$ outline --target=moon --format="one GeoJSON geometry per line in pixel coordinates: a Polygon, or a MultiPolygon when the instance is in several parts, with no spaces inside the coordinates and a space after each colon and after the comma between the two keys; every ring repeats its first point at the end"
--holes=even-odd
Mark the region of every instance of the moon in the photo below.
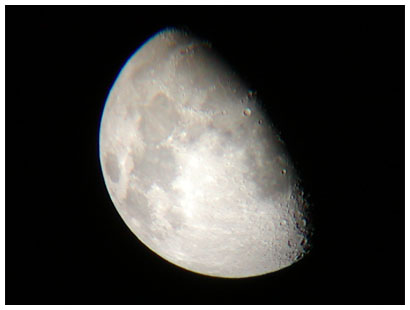
{"type": "Polygon", "coordinates": [[[170,28],[156,33],[127,61],[117,78],[106,101],[101,121],[99,142],[101,167],[108,192],[118,212],[128,227],[142,243],[165,260],[190,271],[214,277],[237,278],[256,276],[277,271],[298,261],[308,252],[311,228],[308,213],[309,205],[301,187],[301,181],[283,142],[269,118],[264,112],[256,95],[217,54],[209,43],[183,31],[170,28]]]}

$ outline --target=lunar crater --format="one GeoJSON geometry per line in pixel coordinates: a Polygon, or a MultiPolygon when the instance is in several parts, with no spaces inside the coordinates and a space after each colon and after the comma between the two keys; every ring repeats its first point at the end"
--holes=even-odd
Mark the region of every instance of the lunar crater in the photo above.
{"type": "Polygon", "coordinates": [[[105,161],[105,170],[107,173],[112,182],[118,182],[120,178],[120,173],[121,173],[118,162],[118,159],[116,155],[112,153],[107,153],[105,161]]]}

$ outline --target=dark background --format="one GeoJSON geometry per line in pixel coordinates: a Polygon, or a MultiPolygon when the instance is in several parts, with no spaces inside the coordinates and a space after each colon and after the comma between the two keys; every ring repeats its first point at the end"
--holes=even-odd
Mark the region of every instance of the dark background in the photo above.
{"type": "Polygon", "coordinates": [[[242,7],[94,7],[6,6],[6,304],[404,304],[404,6],[305,7],[297,6],[242,7]],[[214,47],[257,91],[282,135],[305,181],[305,189],[311,194],[316,231],[312,253],[296,264],[278,272],[259,277],[235,280],[208,277],[186,271],[165,261],[149,250],[129,231],[114,208],[104,184],[98,158],[98,139],[99,123],[105,99],[119,71],[128,58],[149,37],[165,26],[184,27],[212,42],[214,47]]]}

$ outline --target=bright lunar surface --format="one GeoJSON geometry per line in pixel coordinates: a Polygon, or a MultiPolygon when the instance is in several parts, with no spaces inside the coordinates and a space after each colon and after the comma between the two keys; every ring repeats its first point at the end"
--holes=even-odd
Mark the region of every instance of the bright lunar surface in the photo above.
{"type": "Polygon", "coordinates": [[[210,44],[179,30],[167,29],[153,36],[126,63],[111,90],[104,109],[100,131],[100,158],[105,182],[112,200],[119,213],[132,232],[150,249],[171,263],[194,272],[217,277],[237,278],[261,275],[282,269],[301,259],[308,249],[310,224],[307,214],[308,205],[301,189],[300,180],[287,154],[284,143],[261,108],[255,95],[225,63],[214,53],[210,44]]]}

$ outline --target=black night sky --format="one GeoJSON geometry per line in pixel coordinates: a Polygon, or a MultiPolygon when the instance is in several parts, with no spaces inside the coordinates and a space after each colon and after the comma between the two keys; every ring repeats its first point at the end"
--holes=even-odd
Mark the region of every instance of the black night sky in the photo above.
{"type": "Polygon", "coordinates": [[[404,6],[328,6],[238,6],[174,7],[150,6],[119,7],[101,6],[6,6],[6,304],[404,304],[404,6]],[[310,194],[316,230],[312,252],[297,264],[278,272],[259,277],[235,280],[208,277],[186,271],[167,262],[150,251],[131,233],[114,208],[104,184],[98,158],[98,140],[99,122],[106,97],[122,65],[144,41],[161,29],[169,26],[183,27],[212,42],[213,46],[257,92],[288,146],[290,152],[305,181],[305,189],[310,194]]]}

